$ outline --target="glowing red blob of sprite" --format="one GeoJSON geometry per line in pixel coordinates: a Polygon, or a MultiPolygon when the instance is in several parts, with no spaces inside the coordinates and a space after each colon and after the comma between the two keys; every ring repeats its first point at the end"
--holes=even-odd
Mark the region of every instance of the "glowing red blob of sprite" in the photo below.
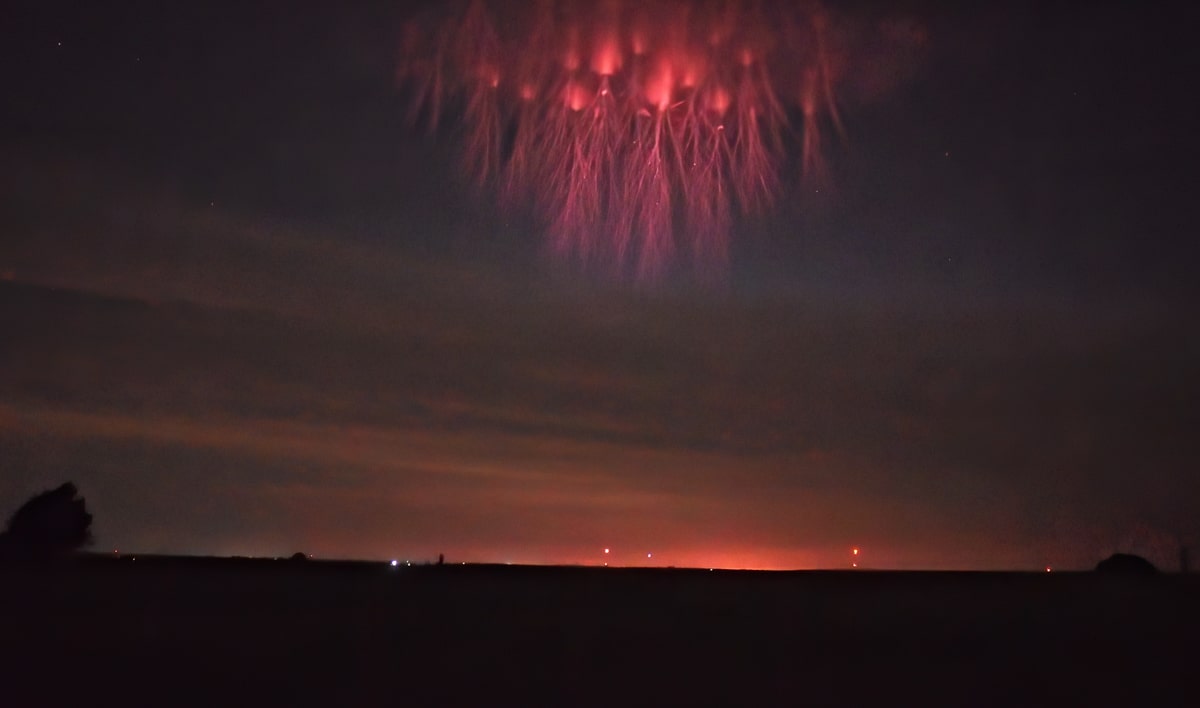
{"type": "Polygon", "coordinates": [[[559,255],[652,281],[681,253],[706,273],[720,273],[728,260],[730,223],[736,213],[752,213],[768,207],[776,197],[787,129],[800,130],[800,164],[806,178],[820,178],[825,171],[822,155],[825,128],[841,129],[835,99],[843,62],[826,13],[815,3],[747,3],[695,0],[507,3],[472,0],[453,13],[414,23],[405,36],[399,78],[414,91],[416,109],[436,125],[448,112],[464,124],[466,167],[477,183],[495,186],[506,201],[531,203],[545,221],[552,249],[559,255]]]}

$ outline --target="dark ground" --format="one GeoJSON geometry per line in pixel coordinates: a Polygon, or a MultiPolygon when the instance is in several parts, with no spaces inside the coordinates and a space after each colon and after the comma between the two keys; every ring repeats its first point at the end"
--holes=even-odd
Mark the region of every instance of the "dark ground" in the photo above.
{"type": "Polygon", "coordinates": [[[0,567],[1,705],[117,704],[292,705],[930,705],[1200,705],[1200,577],[1113,578],[1089,574],[799,572],[775,573],[472,566],[387,567],[379,564],[141,558],[136,561],[92,558],[52,567],[0,567]]]}

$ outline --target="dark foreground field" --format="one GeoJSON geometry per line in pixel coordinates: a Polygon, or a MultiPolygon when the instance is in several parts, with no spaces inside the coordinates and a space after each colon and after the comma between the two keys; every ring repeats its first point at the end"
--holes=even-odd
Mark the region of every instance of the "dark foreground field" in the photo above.
{"type": "Polygon", "coordinates": [[[1200,705],[1200,584],[1195,577],[1116,578],[1082,574],[904,573],[767,573],[463,566],[392,568],[380,565],[276,561],[140,560],[136,562],[89,560],[52,568],[0,568],[0,626],[3,657],[0,705],[114,704],[299,705],[931,705],[1200,705]]]}

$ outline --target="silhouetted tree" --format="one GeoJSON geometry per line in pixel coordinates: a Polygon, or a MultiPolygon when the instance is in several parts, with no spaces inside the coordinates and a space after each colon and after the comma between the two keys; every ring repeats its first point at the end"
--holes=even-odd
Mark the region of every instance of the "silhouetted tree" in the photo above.
{"type": "Polygon", "coordinates": [[[91,543],[92,539],[90,528],[93,516],[87,511],[85,499],[78,496],[78,491],[74,484],[67,482],[55,489],[45,491],[32,497],[13,514],[4,533],[0,537],[0,553],[28,557],[48,557],[68,554],[91,543]]]}
{"type": "Polygon", "coordinates": [[[305,553],[301,552],[295,552],[290,558],[291,561],[307,561],[308,557],[305,553]]]}

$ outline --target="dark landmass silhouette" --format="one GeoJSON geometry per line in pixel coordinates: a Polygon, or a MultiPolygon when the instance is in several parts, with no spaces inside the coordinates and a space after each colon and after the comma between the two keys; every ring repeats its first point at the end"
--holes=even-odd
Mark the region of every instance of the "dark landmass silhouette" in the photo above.
{"type": "Polygon", "coordinates": [[[137,695],[167,704],[308,705],[839,705],[1170,705],[1195,694],[1193,671],[1200,651],[1200,577],[1165,573],[1154,581],[1092,573],[884,572],[775,572],[435,564],[199,558],[80,555],[65,563],[16,566],[0,582],[6,646],[4,695],[15,705],[115,704],[137,695]]]}
{"type": "Polygon", "coordinates": [[[1100,573],[1114,575],[1139,576],[1153,576],[1158,574],[1157,568],[1149,561],[1143,557],[1131,554],[1117,553],[1098,563],[1095,570],[1100,573]]]}

